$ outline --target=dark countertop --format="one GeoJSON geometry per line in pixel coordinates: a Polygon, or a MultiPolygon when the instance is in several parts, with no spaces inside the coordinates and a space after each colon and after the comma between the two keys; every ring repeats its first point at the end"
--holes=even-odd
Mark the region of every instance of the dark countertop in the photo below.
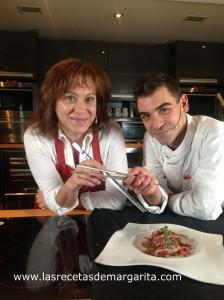
{"type": "MultiPolygon", "coordinates": [[[[126,276],[126,280],[117,281],[111,280],[112,281],[99,280],[93,282],[92,300],[102,300],[106,299],[111,300],[118,299],[120,300],[139,299],[163,300],[168,299],[179,300],[180,298],[186,300],[222,300],[224,292],[224,285],[220,285],[208,284],[191,279],[182,275],[181,280],[153,281],[141,280],[129,282],[126,276]]],[[[181,216],[167,210],[162,215],[155,215],[148,213],[144,213],[139,212],[133,207],[128,207],[122,211],[100,210],[96,210],[90,215],[88,223],[89,241],[89,246],[91,254],[94,258],[99,255],[114,232],[123,228],[128,223],[139,223],[144,224],[157,223],[178,224],[204,232],[222,234],[224,233],[224,212],[216,221],[204,221],[193,218],[181,216]]],[[[93,270],[93,274],[124,275],[135,274],[143,276],[146,274],[155,274],[157,278],[164,274],[173,279],[178,273],[158,267],[152,266],[107,266],[94,263],[93,270]]]]}
{"type": "MultiPolygon", "coordinates": [[[[40,281],[15,281],[14,274],[60,274],[76,274],[71,266],[75,263],[75,252],[77,223],[79,219],[68,216],[54,217],[20,218],[0,218],[0,221],[5,223],[0,226],[0,269],[5,271],[0,273],[0,294],[2,300],[16,299],[21,300],[27,299],[32,300],[52,300],[59,299],[59,289],[61,282],[52,280],[44,284],[40,281]],[[59,250],[62,256],[58,258],[59,250]]],[[[122,300],[142,299],[160,300],[171,299],[176,300],[180,298],[186,300],[223,300],[224,286],[202,283],[183,276],[181,281],[153,282],[140,281],[129,283],[125,281],[118,282],[112,281],[91,281],[92,287],[91,300],[122,300]]],[[[92,257],[98,255],[114,232],[122,228],[127,222],[142,223],[157,223],[166,222],[179,224],[207,232],[216,233],[224,233],[224,214],[215,221],[203,221],[191,218],[179,216],[168,211],[161,215],[144,214],[137,211],[135,207],[127,207],[121,211],[116,211],[103,209],[94,211],[88,218],[88,229],[87,233],[89,246],[92,257]]],[[[176,273],[161,268],[146,266],[112,267],[94,264],[91,274],[140,274],[149,273],[175,275],[176,273]]],[[[75,299],[64,295],[60,294],[60,299],[75,299]]],[[[74,285],[69,291],[74,291],[74,285]]]]}
{"type": "MultiPolygon", "coordinates": [[[[22,149],[24,148],[24,144],[22,143],[0,143],[0,150],[3,149],[22,149]]],[[[143,146],[143,144],[141,143],[133,143],[135,142],[129,143],[130,142],[126,143],[126,148],[142,148],[143,146]]]]}

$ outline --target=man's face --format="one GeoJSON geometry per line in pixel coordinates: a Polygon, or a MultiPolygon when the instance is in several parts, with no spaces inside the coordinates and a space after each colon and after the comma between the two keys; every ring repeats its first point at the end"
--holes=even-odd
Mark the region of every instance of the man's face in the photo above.
{"type": "Polygon", "coordinates": [[[137,105],[139,113],[143,121],[145,127],[151,136],[158,140],[159,143],[175,148],[180,144],[184,137],[186,130],[186,126],[187,122],[186,117],[186,113],[188,110],[188,100],[186,95],[182,95],[179,101],[170,93],[166,87],[158,87],[152,95],[139,97],[137,99],[137,105]]]}

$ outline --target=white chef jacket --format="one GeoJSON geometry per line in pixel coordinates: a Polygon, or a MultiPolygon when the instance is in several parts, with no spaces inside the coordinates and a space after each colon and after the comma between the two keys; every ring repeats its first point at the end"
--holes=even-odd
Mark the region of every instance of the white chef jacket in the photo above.
{"type": "MultiPolygon", "coordinates": [[[[28,163],[33,176],[39,188],[43,193],[48,207],[60,215],[69,211],[76,207],[79,204],[77,204],[70,208],[62,208],[56,203],[55,198],[60,188],[64,184],[56,168],[57,159],[56,155],[54,139],[50,139],[45,136],[38,134],[38,130],[34,129],[28,128],[24,135],[24,144],[28,163]]],[[[110,122],[109,126],[99,131],[98,135],[102,162],[106,169],[127,173],[128,170],[125,144],[121,128],[116,122],[110,122]]],[[[79,200],[84,208],[91,210],[95,208],[99,208],[122,209],[125,203],[125,198],[107,179],[105,185],[105,190],[94,192],[85,192],[80,195],[79,200]]],[[[74,167],[75,165],[72,146],[70,142],[59,128],[58,133],[58,137],[63,141],[64,147],[65,161],[67,165],[74,167]]],[[[91,143],[93,136],[91,132],[88,132],[83,141],[82,147],[91,157],[93,156],[91,143]]],[[[84,155],[80,154],[79,158],[80,162],[87,159],[84,155]]]]}
{"type": "Polygon", "coordinates": [[[149,211],[155,213],[161,213],[164,209],[167,203],[172,210],[178,214],[206,220],[215,220],[222,212],[222,206],[224,206],[224,123],[215,119],[205,116],[191,116],[187,114],[187,119],[188,125],[186,134],[184,139],[177,149],[173,150],[165,145],[161,145],[156,139],[152,137],[146,132],[144,138],[144,148],[143,153],[144,161],[144,165],[159,182],[162,195],[163,203],[161,207],[157,206],[148,206],[139,195],[140,200],[149,211]]]}

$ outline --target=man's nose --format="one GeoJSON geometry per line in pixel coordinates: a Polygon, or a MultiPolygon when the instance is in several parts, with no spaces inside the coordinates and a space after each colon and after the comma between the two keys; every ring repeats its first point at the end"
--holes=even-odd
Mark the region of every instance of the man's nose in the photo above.
{"type": "Polygon", "coordinates": [[[152,130],[156,130],[160,128],[164,125],[164,121],[163,118],[156,114],[156,115],[153,116],[153,114],[150,118],[148,126],[148,129],[154,131],[152,130]]]}

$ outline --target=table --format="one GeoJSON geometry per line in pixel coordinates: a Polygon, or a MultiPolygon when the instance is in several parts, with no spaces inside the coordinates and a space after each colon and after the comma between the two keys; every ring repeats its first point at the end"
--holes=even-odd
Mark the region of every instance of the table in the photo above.
{"type": "Polygon", "coordinates": [[[65,276],[78,273],[77,266],[77,238],[78,230],[77,223],[82,222],[87,213],[77,209],[74,213],[75,217],[70,215],[62,216],[54,216],[47,210],[36,210],[1,211],[0,218],[0,278],[0,299],[5,300],[9,300],[13,299],[22,300],[28,299],[39,300],[74,299],[73,296],[77,290],[76,282],[69,282],[69,289],[65,285],[66,281],[56,280],[52,277],[50,280],[45,278],[45,282],[41,279],[43,273],[48,276],[65,275],[65,276]],[[23,276],[33,274],[38,277],[38,280],[15,280],[15,275],[23,276]]]}
{"type": "MultiPolygon", "coordinates": [[[[224,286],[208,284],[204,283],[182,276],[181,280],[174,280],[174,278],[178,279],[177,274],[171,271],[157,267],[145,266],[136,266],[116,267],[101,265],[94,263],[93,270],[93,274],[114,274],[119,275],[130,274],[144,275],[145,273],[154,274],[159,278],[163,273],[173,280],[161,281],[145,281],[143,280],[129,283],[127,279],[119,282],[99,280],[93,282],[92,291],[92,300],[117,299],[128,300],[135,299],[139,300],[143,299],[158,300],[168,299],[205,300],[209,300],[213,299],[218,300],[224,299],[224,286]]],[[[100,253],[114,232],[124,227],[128,222],[137,223],[169,223],[178,224],[209,233],[224,234],[224,213],[216,221],[204,221],[189,217],[180,216],[172,212],[167,208],[163,214],[159,215],[138,212],[135,207],[127,207],[121,211],[115,211],[104,209],[94,211],[90,216],[88,220],[88,241],[91,255],[93,259],[100,253]]]]}

